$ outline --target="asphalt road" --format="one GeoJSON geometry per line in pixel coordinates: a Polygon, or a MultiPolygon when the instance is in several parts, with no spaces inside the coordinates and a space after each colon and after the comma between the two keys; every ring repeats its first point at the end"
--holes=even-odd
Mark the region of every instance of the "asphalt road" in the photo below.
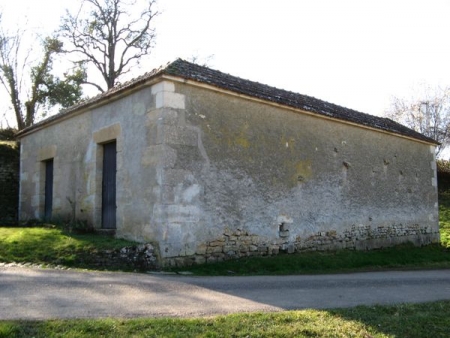
{"type": "Polygon", "coordinates": [[[208,316],[238,312],[265,311],[278,311],[290,309],[350,307],[358,305],[386,304],[422,302],[440,300],[450,300],[450,270],[422,271],[399,271],[307,276],[207,277],[100,272],[66,271],[62,270],[40,269],[1,266],[0,271],[0,320],[13,319],[85,318],[116,317],[191,317],[208,316]]]}

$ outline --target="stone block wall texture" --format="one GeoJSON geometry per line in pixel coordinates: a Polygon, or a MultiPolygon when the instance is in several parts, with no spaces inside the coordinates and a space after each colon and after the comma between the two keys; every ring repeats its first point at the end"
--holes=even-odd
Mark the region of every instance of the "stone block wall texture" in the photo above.
{"type": "Polygon", "coordinates": [[[372,249],[408,242],[422,245],[439,241],[436,165],[433,146],[387,133],[319,117],[303,112],[181,82],[164,81],[88,110],[84,111],[22,137],[20,218],[40,218],[43,211],[43,160],[54,158],[54,195],[53,216],[83,220],[97,228],[100,224],[102,170],[101,166],[102,144],[111,140],[117,141],[117,227],[116,236],[144,243],[155,243],[160,266],[178,266],[217,261],[245,256],[300,252],[305,250],[372,249]]]}
{"type": "Polygon", "coordinates": [[[175,111],[180,117],[178,124],[165,129],[173,134],[166,144],[173,160],[164,170],[162,183],[166,190],[161,202],[168,214],[159,220],[157,227],[167,234],[182,233],[183,237],[173,240],[171,235],[160,247],[167,264],[175,266],[217,261],[237,257],[318,250],[352,249],[363,250],[386,247],[407,242],[422,245],[439,242],[436,164],[433,146],[388,134],[269,105],[183,84],[177,84],[176,91],[186,97],[185,109],[175,111]],[[185,142],[187,134],[194,131],[198,139],[185,142]]]}
{"type": "Polygon", "coordinates": [[[0,141],[0,225],[16,225],[18,220],[19,181],[19,154],[18,143],[11,141],[0,141]]]}

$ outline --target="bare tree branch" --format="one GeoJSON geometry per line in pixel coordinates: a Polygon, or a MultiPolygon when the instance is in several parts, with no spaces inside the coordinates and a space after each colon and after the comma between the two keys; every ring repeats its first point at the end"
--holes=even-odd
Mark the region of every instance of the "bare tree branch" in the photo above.
{"type": "Polygon", "coordinates": [[[84,79],[84,74],[80,72],[66,76],[63,81],[51,73],[53,67],[53,57],[61,52],[62,44],[57,38],[45,38],[41,50],[34,45],[33,52],[37,60],[30,60],[31,51],[23,49],[21,42],[26,31],[19,30],[13,34],[4,31],[0,20],[0,82],[8,95],[15,115],[18,129],[26,128],[34,123],[40,108],[45,106],[50,107],[58,104],[64,107],[76,103],[82,96],[81,83],[84,79]]]}
{"type": "Polygon", "coordinates": [[[421,97],[417,97],[409,100],[398,98],[392,98],[391,107],[385,112],[386,116],[403,124],[441,143],[437,148],[436,156],[442,153],[442,152],[450,142],[450,88],[439,88],[433,89],[429,88],[424,88],[424,92],[421,97]]]}
{"type": "MultiPolygon", "coordinates": [[[[119,78],[125,74],[144,57],[149,55],[154,43],[155,33],[151,26],[155,17],[159,14],[154,8],[156,0],[133,0],[129,1],[123,0],[84,0],[77,13],[73,14],[67,12],[60,29],[62,35],[70,45],[66,51],[77,56],[76,62],[84,62],[88,65],[92,65],[101,75],[107,90],[116,85],[119,78]],[[135,16],[131,18],[129,13],[135,13],[141,3],[145,3],[145,7],[135,16]]],[[[96,84],[96,88],[103,92],[103,86],[95,81],[89,80],[90,85],[96,84]]]]}

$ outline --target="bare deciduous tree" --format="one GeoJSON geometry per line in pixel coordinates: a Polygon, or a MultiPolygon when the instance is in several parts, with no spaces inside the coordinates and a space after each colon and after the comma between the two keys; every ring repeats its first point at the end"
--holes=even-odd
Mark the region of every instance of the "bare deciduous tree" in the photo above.
{"type": "Polygon", "coordinates": [[[156,0],[82,0],[81,5],[77,13],[73,14],[68,11],[62,21],[61,30],[62,36],[72,45],[67,51],[75,54],[79,66],[86,72],[90,64],[101,73],[104,82],[104,86],[92,80],[84,82],[93,86],[102,92],[115,86],[119,77],[129,72],[132,67],[139,63],[141,58],[150,54],[155,38],[155,30],[151,27],[154,17],[159,14],[154,8],[156,0]],[[145,8],[139,9],[141,3],[145,3],[145,8]]]}
{"type": "Polygon", "coordinates": [[[213,54],[211,54],[205,57],[197,55],[199,54],[197,53],[192,55],[187,59],[187,60],[193,63],[206,67],[211,67],[210,62],[214,59],[215,55],[213,54]]]}
{"type": "Polygon", "coordinates": [[[393,98],[390,107],[385,113],[387,117],[405,125],[412,129],[441,143],[441,146],[438,146],[436,155],[439,155],[445,148],[449,144],[450,138],[450,88],[442,88],[432,89],[428,87],[424,89],[421,97],[417,97],[409,100],[398,98],[393,98]]]}
{"type": "Polygon", "coordinates": [[[30,49],[24,50],[22,40],[25,35],[25,31],[20,29],[11,34],[2,30],[0,17],[0,81],[10,100],[19,130],[26,128],[34,123],[40,109],[53,106],[59,104],[65,107],[72,105],[80,99],[82,94],[81,85],[84,75],[78,71],[73,74],[68,75],[62,80],[52,74],[54,56],[62,52],[62,44],[57,38],[47,38],[42,41],[41,49],[34,47],[33,56],[30,49]]]}

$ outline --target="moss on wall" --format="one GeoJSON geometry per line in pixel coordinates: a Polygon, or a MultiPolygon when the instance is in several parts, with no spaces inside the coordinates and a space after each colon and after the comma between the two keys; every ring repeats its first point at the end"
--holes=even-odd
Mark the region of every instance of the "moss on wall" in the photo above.
{"type": "Polygon", "coordinates": [[[18,143],[13,141],[0,141],[0,225],[12,225],[17,224],[18,212],[19,179],[19,150],[18,143]]]}
{"type": "Polygon", "coordinates": [[[450,189],[450,161],[443,160],[439,160],[436,162],[437,166],[437,170],[438,188],[440,192],[449,191],[450,189]]]}

